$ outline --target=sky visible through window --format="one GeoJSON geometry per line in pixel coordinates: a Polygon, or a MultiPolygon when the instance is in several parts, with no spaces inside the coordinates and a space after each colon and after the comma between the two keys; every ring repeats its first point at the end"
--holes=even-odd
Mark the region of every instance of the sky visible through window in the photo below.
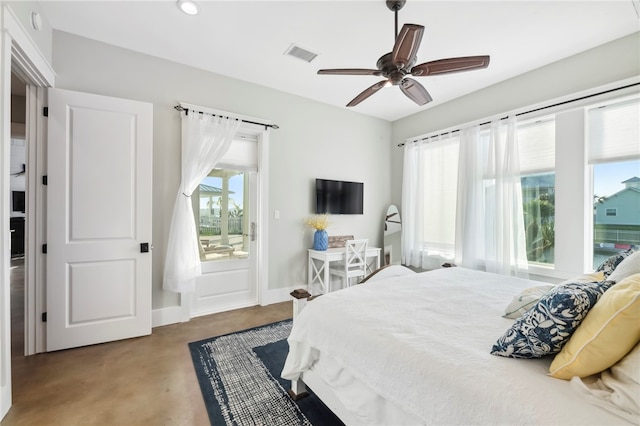
{"type": "Polygon", "coordinates": [[[633,161],[629,161],[612,163],[598,164],[594,165],[594,195],[607,197],[612,195],[621,190],[625,187],[622,182],[634,177],[640,177],[640,159],[633,161]]]}
{"type": "MultiPolygon", "coordinates": [[[[229,198],[233,200],[238,206],[243,206],[243,193],[244,185],[243,180],[244,174],[232,176],[229,180],[229,192],[230,190],[229,198]]],[[[215,177],[206,177],[202,182],[203,184],[222,189],[222,179],[215,177]]],[[[207,208],[208,199],[203,197],[200,201],[200,208],[203,209],[207,208]]],[[[233,205],[230,201],[230,207],[233,205]]]]}

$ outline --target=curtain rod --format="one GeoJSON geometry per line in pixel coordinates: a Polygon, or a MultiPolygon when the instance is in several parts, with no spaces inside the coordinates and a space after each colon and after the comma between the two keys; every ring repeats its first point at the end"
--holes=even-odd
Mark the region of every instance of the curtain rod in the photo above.
{"type": "MultiPolygon", "coordinates": [[[[266,130],[268,128],[279,129],[279,126],[275,124],[269,124],[252,121],[243,119],[240,119],[241,122],[252,124],[263,126],[264,126],[266,130]]],[[[184,111],[188,116],[189,110],[189,109],[184,107],[180,105],[176,105],[174,108],[178,111],[180,112],[184,111]]],[[[209,114],[209,115],[222,117],[222,115],[211,113],[199,111],[197,111],[201,114],[209,114]]]]}
{"type": "MultiPolygon", "coordinates": [[[[640,83],[632,83],[627,85],[603,91],[560,102],[526,111],[514,114],[515,116],[519,116],[555,107],[579,101],[620,90],[623,90],[631,87],[640,85],[640,83]]],[[[433,138],[459,132],[462,129],[454,129],[443,133],[418,139],[412,141],[413,143],[427,140],[433,138]]],[[[479,126],[490,124],[492,121],[488,121],[479,124],[479,126]]],[[[396,145],[399,147],[405,146],[405,141],[396,145]]],[[[509,117],[503,117],[498,120],[504,120],[509,117]]]]}

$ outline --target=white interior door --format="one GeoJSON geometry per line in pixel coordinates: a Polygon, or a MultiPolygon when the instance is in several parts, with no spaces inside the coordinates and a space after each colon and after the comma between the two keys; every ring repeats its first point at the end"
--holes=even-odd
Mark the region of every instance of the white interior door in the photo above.
{"type": "Polygon", "coordinates": [[[152,126],[152,104],[56,89],[49,89],[48,143],[47,270],[47,350],[52,351],[151,334],[151,262],[152,126]]]}

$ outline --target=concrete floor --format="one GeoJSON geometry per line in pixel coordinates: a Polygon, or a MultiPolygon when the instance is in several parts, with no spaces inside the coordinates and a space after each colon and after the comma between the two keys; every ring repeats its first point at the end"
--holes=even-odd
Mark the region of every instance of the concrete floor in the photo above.
{"type": "Polygon", "coordinates": [[[197,318],[186,323],[154,328],[150,336],[25,357],[23,355],[23,270],[20,261],[12,261],[12,312],[12,362],[13,406],[2,422],[2,426],[28,425],[124,425],[208,425],[209,421],[194,370],[187,343],[289,318],[293,315],[291,301],[262,307],[258,306],[197,318]]]}

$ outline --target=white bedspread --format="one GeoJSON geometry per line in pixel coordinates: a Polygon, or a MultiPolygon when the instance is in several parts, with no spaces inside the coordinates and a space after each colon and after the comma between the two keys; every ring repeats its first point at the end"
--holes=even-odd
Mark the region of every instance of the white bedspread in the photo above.
{"type": "Polygon", "coordinates": [[[626,424],[624,420],[593,405],[588,404],[572,390],[568,382],[547,376],[550,359],[528,360],[497,357],[489,354],[494,341],[504,333],[513,321],[502,317],[505,307],[519,291],[541,283],[460,268],[448,268],[429,272],[375,281],[322,296],[310,303],[296,320],[289,339],[290,349],[282,375],[286,379],[295,379],[312,367],[322,354],[327,354],[380,395],[430,425],[459,424],[469,425],[486,424],[626,424]]]}

